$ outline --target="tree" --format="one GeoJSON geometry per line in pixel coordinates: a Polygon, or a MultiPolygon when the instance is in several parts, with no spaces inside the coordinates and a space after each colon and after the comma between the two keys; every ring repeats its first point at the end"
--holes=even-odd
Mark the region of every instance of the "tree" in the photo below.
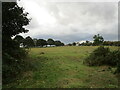
{"type": "Polygon", "coordinates": [[[110,46],[120,46],[120,41],[105,41],[104,40],[103,45],[110,46]]]}
{"type": "Polygon", "coordinates": [[[73,45],[70,43],[66,45],[71,46],[73,45]]]}
{"type": "Polygon", "coordinates": [[[2,15],[3,13],[2,18],[3,18],[2,23],[3,27],[1,28],[3,29],[2,34],[7,36],[11,37],[17,34],[24,32],[24,33],[29,31],[22,27],[28,25],[30,20],[27,18],[28,13],[23,13],[23,8],[20,7],[16,4],[18,3],[13,2],[15,3],[8,2],[10,3],[2,3],[3,6],[2,11],[3,12],[2,15]]]}
{"type": "Polygon", "coordinates": [[[23,43],[25,47],[34,47],[35,46],[34,42],[30,36],[29,36],[24,39],[24,43],[23,43]]]}
{"type": "Polygon", "coordinates": [[[37,39],[36,38],[33,39],[35,45],[36,47],[37,39]]]}
{"type": "Polygon", "coordinates": [[[50,39],[47,40],[48,45],[51,45],[49,46],[54,45],[54,40],[50,38],[50,39]]]}
{"type": "Polygon", "coordinates": [[[36,46],[41,46],[41,39],[38,39],[36,42],[36,46]]]}
{"type": "Polygon", "coordinates": [[[89,42],[87,39],[86,43],[88,44],[89,42]]]}
{"type": "Polygon", "coordinates": [[[64,46],[66,44],[62,43],[61,42],[61,46],[64,46]]]}
{"type": "Polygon", "coordinates": [[[2,61],[3,59],[2,64],[2,72],[3,78],[2,76],[3,80],[2,78],[3,82],[3,84],[5,83],[9,83],[9,81],[13,79],[24,70],[25,70],[25,61],[23,61],[23,59],[26,55],[26,54],[25,50],[21,49],[19,46],[19,44],[14,41],[11,37],[23,32],[25,33],[29,31],[27,30],[22,26],[24,26],[28,25],[30,21],[27,17],[28,13],[23,13],[23,8],[19,7],[16,2],[3,2],[2,5],[2,61]]]}
{"type": "Polygon", "coordinates": [[[65,46],[63,45],[65,44],[60,41],[56,41],[53,43],[57,46],[65,46]]]}
{"type": "Polygon", "coordinates": [[[22,42],[23,44],[24,38],[22,36],[18,35],[16,35],[16,37],[12,40],[14,40],[19,43],[19,46],[22,42]]]}
{"type": "Polygon", "coordinates": [[[43,39],[38,39],[36,43],[36,46],[39,46],[44,47],[42,46],[47,45],[47,41],[43,39]]]}
{"type": "Polygon", "coordinates": [[[91,42],[87,40],[85,44],[85,46],[92,46],[92,42],[91,42]]]}
{"type": "Polygon", "coordinates": [[[74,42],[71,44],[74,46],[77,44],[74,42]]]}
{"type": "Polygon", "coordinates": [[[94,43],[92,44],[97,45],[101,45],[103,43],[104,39],[103,37],[98,34],[96,35],[94,35],[93,40],[94,38],[94,43]]]}
{"type": "Polygon", "coordinates": [[[43,39],[42,42],[42,46],[46,46],[45,45],[47,46],[47,41],[43,39]]]}
{"type": "Polygon", "coordinates": [[[10,52],[9,51],[11,50],[7,50],[11,48],[11,49],[16,48],[14,44],[15,43],[14,40],[11,39],[11,37],[23,32],[25,33],[29,31],[27,30],[22,26],[24,26],[28,25],[30,20],[27,18],[28,13],[23,13],[23,8],[19,7],[16,2],[3,2],[2,5],[2,20],[3,18],[2,23],[2,47],[3,45],[2,49],[4,54],[4,51],[10,54],[12,53],[10,52]],[[13,42],[13,46],[12,44],[13,42]]]}

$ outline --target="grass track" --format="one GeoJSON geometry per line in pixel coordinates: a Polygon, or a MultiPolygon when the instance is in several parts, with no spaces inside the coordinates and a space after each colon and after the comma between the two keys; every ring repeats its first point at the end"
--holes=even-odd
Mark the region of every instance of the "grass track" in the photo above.
{"type": "MultiPolygon", "coordinates": [[[[111,71],[107,70],[108,66],[92,67],[89,67],[83,64],[83,60],[96,48],[98,47],[92,46],[72,47],[74,46],[69,47],[65,46],[67,47],[57,47],[39,48],[32,48],[29,53],[29,60],[36,68],[36,70],[32,70],[24,73],[22,78],[15,82],[7,85],[5,87],[27,88],[106,88],[113,88],[118,87],[117,85],[118,83],[117,78],[111,73],[115,70],[114,69],[113,67],[111,71]],[[44,52],[44,54],[41,54],[41,52],[44,52]],[[106,71],[101,71],[104,70],[106,71]]],[[[111,47],[110,46],[111,50],[117,49],[117,47],[111,47]]]]}

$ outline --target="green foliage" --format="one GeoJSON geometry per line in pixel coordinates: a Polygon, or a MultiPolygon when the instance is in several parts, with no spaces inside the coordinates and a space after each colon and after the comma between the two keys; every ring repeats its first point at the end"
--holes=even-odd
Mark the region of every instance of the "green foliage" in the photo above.
{"type": "Polygon", "coordinates": [[[116,56],[115,56],[117,59],[117,71],[116,69],[115,73],[120,73],[120,50],[119,48],[116,52],[116,56]]]}
{"type": "Polygon", "coordinates": [[[33,40],[36,48],[37,38],[33,38],[33,40]]]}
{"type": "Polygon", "coordinates": [[[48,45],[54,45],[54,40],[50,38],[50,39],[47,40],[48,45]]]}
{"type": "Polygon", "coordinates": [[[87,40],[84,44],[84,42],[79,45],[86,46],[92,46],[94,44],[92,42],[88,41],[87,40]]]}
{"type": "Polygon", "coordinates": [[[36,43],[36,46],[39,46],[44,47],[42,46],[47,45],[47,41],[43,39],[38,39],[36,43]]]}
{"type": "Polygon", "coordinates": [[[28,63],[26,62],[24,58],[26,57],[27,53],[27,52],[19,47],[19,42],[18,44],[19,40],[17,39],[13,40],[11,37],[23,32],[24,32],[24,33],[28,31],[29,30],[27,30],[22,26],[24,26],[28,25],[30,20],[27,18],[27,14],[29,13],[23,13],[23,8],[19,7],[16,2],[3,2],[2,5],[2,61],[3,59],[2,64],[2,69],[3,67],[2,72],[3,70],[2,75],[3,75],[2,78],[3,84],[4,84],[8,83],[12,81],[25,70],[26,70],[25,66],[26,67],[28,63]],[[18,42],[15,41],[17,40],[18,42]]]}
{"type": "Polygon", "coordinates": [[[118,56],[120,53],[119,54],[120,51],[116,50],[118,51],[110,51],[110,49],[108,48],[106,48],[102,46],[99,47],[95,50],[86,58],[85,63],[89,65],[90,66],[96,66],[105,65],[116,66],[119,59],[118,60],[118,56]]]}
{"type": "Polygon", "coordinates": [[[56,41],[53,43],[57,46],[65,46],[63,45],[65,44],[60,41],[56,41]]]}
{"type": "MultiPolygon", "coordinates": [[[[95,40],[94,38],[94,43],[93,43],[89,41],[84,42],[78,45],[83,46],[95,46],[99,45],[108,46],[120,46],[120,41],[101,41],[100,43],[98,39],[95,40]]],[[[96,36],[98,35],[94,36],[95,39],[96,36]]]]}
{"type": "Polygon", "coordinates": [[[74,42],[71,44],[74,46],[77,44],[74,42]]]}
{"type": "Polygon", "coordinates": [[[103,37],[98,34],[99,35],[94,35],[93,40],[94,38],[94,45],[101,45],[103,43],[104,39],[103,37]]]}
{"type": "Polygon", "coordinates": [[[115,73],[120,73],[120,62],[119,60],[117,67],[117,69],[115,73]]]}
{"type": "Polygon", "coordinates": [[[95,50],[86,58],[85,63],[86,63],[91,66],[103,65],[103,62],[105,65],[105,61],[107,60],[105,60],[107,55],[109,54],[107,53],[111,53],[110,52],[109,48],[105,48],[102,46],[99,47],[95,50]]]}
{"type": "Polygon", "coordinates": [[[25,38],[23,43],[25,47],[34,47],[35,46],[34,42],[30,36],[29,36],[25,38]]]}
{"type": "Polygon", "coordinates": [[[105,46],[120,46],[120,41],[104,41],[103,44],[105,46]]]}
{"type": "Polygon", "coordinates": [[[117,65],[119,61],[120,55],[120,50],[114,50],[116,51],[112,51],[107,55],[106,59],[106,63],[109,63],[107,64],[113,66],[117,66],[117,65]]]}
{"type": "Polygon", "coordinates": [[[27,18],[28,13],[23,13],[23,8],[18,6],[16,2],[9,2],[5,3],[7,2],[2,2],[2,23],[3,27],[2,25],[3,32],[2,30],[3,35],[6,35],[10,37],[23,32],[27,32],[29,31],[22,27],[28,25],[30,20],[27,18]]]}
{"type": "Polygon", "coordinates": [[[15,80],[17,76],[21,74],[21,72],[24,72],[28,67],[27,68],[28,64],[26,60],[25,62],[25,58],[27,54],[27,53],[24,49],[20,49],[18,50],[13,50],[12,54],[13,52],[14,55],[13,56],[7,53],[3,53],[3,60],[2,65],[3,63],[2,68],[2,73],[3,77],[2,75],[3,80],[3,84],[9,83],[14,80],[15,80]]]}
{"type": "Polygon", "coordinates": [[[18,42],[19,44],[24,42],[24,38],[22,36],[18,35],[16,35],[14,39],[14,41],[18,42]]]}

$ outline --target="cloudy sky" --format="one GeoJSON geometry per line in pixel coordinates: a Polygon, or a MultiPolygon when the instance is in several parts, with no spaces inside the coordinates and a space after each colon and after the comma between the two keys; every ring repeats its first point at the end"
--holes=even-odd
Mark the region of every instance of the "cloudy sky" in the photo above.
{"type": "Polygon", "coordinates": [[[68,2],[70,1],[65,2],[62,0],[62,2],[58,2],[52,1],[53,2],[48,2],[44,0],[20,0],[22,1],[18,2],[20,6],[23,6],[26,12],[27,11],[29,13],[29,17],[33,19],[31,20],[30,24],[25,28],[29,29],[29,32],[25,34],[21,34],[25,37],[27,36],[31,36],[33,38],[41,38],[45,39],[52,38],[56,40],[60,40],[64,42],[64,43],[68,43],[76,41],[89,40],[91,41],[93,36],[94,35],[99,33],[99,34],[103,36],[105,40],[118,40],[118,3],[116,2],[73,2],[68,2]]]}

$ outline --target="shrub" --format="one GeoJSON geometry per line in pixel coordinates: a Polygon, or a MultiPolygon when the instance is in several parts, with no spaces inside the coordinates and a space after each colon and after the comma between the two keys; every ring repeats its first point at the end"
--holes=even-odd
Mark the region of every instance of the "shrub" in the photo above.
{"type": "Polygon", "coordinates": [[[115,73],[120,73],[120,50],[118,50],[116,55],[117,59],[117,71],[116,69],[115,73]]]}
{"type": "Polygon", "coordinates": [[[30,67],[30,63],[27,63],[29,62],[25,59],[27,54],[27,50],[26,52],[25,50],[20,48],[21,49],[15,50],[14,51],[12,54],[13,55],[11,55],[7,53],[3,53],[3,57],[2,68],[2,78],[3,84],[6,84],[11,82],[15,80],[16,80],[16,78],[17,76],[22,74],[22,72],[26,71],[30,67]]]}
{"type": "Polygon", "coordinates": [[[110,52],[109,48],[105,48],[102,46],[99,47],[95,50],[85,59],[85,63],[90,66],[97,66],[102,65],[107,63],[107,60],[106,59],[108,55],[110,52]]]}
{"type": "MultiPolygon", "coordinates": [[[[98,66],[103,65],[118,66],[119,67],[118,63],[119,61],[120,54],[120,50],[110,51],[110,49],[108,48],[106,48],[102,46],[99,47],[95,50],[86,58],[84,63],[85,63],[90,66],[98,66]]],[[[118,69],[119,71],[119,68],[118,69]]]]}
{"type": "Polygon", "coordinates": [[[115,72],[116,73],[120,73],[120,61],[117,66],[117,68],[115,72]]]}
{"type": "Polygon", "coordinates": [[[104,62],[108,65],[113,66],[117,66],[117,65],[119,61],[120,54],[120,50],[114,50],[116,51],[111,51],[106,57],[106,62],[104,62]]]}

